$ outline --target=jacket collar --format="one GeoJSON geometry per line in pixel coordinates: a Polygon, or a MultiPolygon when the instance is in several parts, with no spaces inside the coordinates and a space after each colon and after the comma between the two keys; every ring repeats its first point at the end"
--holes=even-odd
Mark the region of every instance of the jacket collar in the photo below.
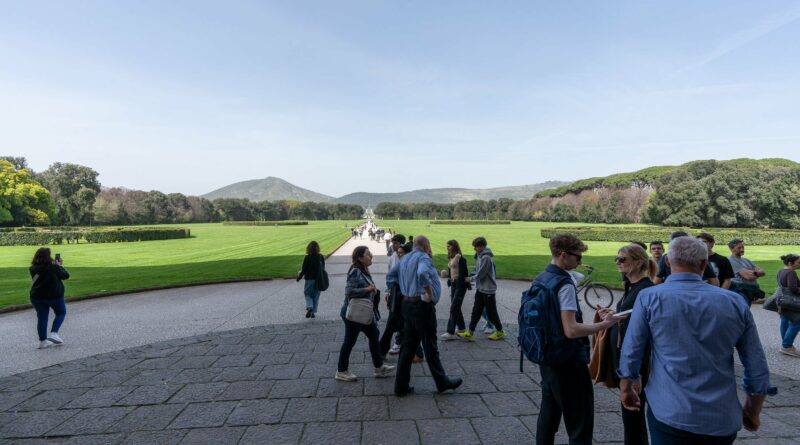
{"type": "Polygon", "coordinates": [[[551,273],[568,277],[570,277],[569,273],[565,270],[553,264],[549,264],[546,268],[547,272],[551,273]]]}
{"type": "Polygon", "coordinates": [[[667,277],[666,282],[677,281],[693,281],[702,282],[702,276],[694,273],[686,272],[681,273],[672,273],[667,277]]]}

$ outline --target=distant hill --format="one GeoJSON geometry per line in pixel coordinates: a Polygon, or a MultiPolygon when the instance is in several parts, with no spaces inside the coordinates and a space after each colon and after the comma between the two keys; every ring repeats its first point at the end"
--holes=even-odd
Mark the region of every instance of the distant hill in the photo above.
{"type": "Polygon", "coordinates": [[[396,193],[376,193],[358,192],[335,198],[295,186],[288,182],[279,178],[269,177],[264,179],[243,181],[220,188],[202,196],[208,199],[229,198],[245,198],[255,202],[264,201],[288,200],[343,203],[360,205],[366,207],[370,205],[374,207],[381,202],[416,203],[430,202],[437,203],[453,203],[471,200],[486,200],[504,198],[519,200],[532,198],[537,192],[566,184],[566,182],[552,181],[539,184],[503,187],[487,189],[447,188],[435,189],[425,189],[396,193]]]}
{"type": "Polygon", "coordinates": [[[220,198],[245,198],[255,202],[283,200],[294,200],[304,202],[310,201],[317,202],[331,202],[335,199],[329,196],[298,187],[282,179],[274,177],[268,177],[263,179],[243,181],[226,186],[204,195],[202,197],[212,200],[220,198]]]}

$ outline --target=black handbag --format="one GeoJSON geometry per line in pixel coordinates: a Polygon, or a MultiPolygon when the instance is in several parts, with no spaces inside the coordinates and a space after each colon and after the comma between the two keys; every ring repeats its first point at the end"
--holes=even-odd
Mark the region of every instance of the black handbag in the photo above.
{"type": "Polygon", "coordinates": [[[784,311],[800,312],[800,296],[794,294],[785,287],[781,286],[781,293],[778,299],[777,303],[781,310],[784,311]]]}
{"type": "Polygon", "coordinates": [[[329,287],[329,277],[327,272],[324,268],[324,264],[322,258],[320,258],[319,266],[320,270],[319,276],[315,282],[316,288],[321,291],[326,291],[329,287]]]}

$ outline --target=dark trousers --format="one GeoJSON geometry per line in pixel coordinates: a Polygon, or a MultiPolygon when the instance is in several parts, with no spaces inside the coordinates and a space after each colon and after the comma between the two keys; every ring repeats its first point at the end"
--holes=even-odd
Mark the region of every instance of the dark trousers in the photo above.
{"type": "Polygon", "coordinates": [[[375,322],[365,325],[347,320],[343,318],[345,326],[345,335],[342,347],[340,351],[338,363],[338,371],[341,372],[347,371],[349,367],[349,359],[353,348],[358,338],[358,334],[362,332],[367,336],[371,356],[374,367],[379,369],[383,364],[383,360],[379,348],[379,331],[375,322]]]}
{"type": "Polygon", "coordinates": [[[447,326],[447,332],[451,334],[455,334],[455,329],[464,330],[465,328],[465,321],[463,316],[462,307],[463,302],[466,292],[466,287],[462,286],[461,287],[451,286],[451,299],[450,314],[447,326]]]}
{"type": "MultiPolygon", "coordinates": [[[[396,343],[402,346],[404,322],[402,312],[399,307],[398,310],[390,312],[387,318],[385,329],[381,337],[379,342],[381,354],[385,357],[391,348],[392,338],[396,332],[396,343]]],[[[421,346],[417,347],[416,355],[419,357],[423,357],[423,351],[421,346]]]]}
{"type": "Polygon", "coordinates": [[[651,441],[653,445],[731,445],[736,438],[736,434],[729,436],[714,436],[702,435],[677,429],[658,421],[653,414],[651,409],[648,406],[647,413],[647,421],[649,425],[651,441]]]}
{"type": "Polygon", "coordinates": [[[50,309],[52,308],[55,314],[51,330],[51,332],[58,332],[66,316],[66,306],[63,298],[48,300],[30,300],[37,314],[37,330],[40,342],[47,339],[47,327],[50,309]]]}
{"type": "Polygon", "coordinates": [[[449,381],[440,360],[437,342],[437,326],[435,306],[431,303],[424,302],[420,300],[404,301],[402,307],[404,322],[404,335],[398,362],[395,384],[395,393],[405,393],[409,390],[410,373],[413,356],[421,344],[424,351],[425,358],[438,390],[446,390],[449,381]]]}
{"type": "Polygon", "coordinates": [[[537,425],[536,440],[536,445],[553,445],[555,436],[563,415],[570,445],[592,445],[594,409],[593,388],[587,365],[555,367],[540,365],[542,397],[537,425]]]}
{"type": "Polygon", "coordinates": [[[489,320],[495,327],[496,330],[501,331],[503,330],[498,314],[495,294],[486,294],[476,290],[474,304],[472,309],[469,327],[470,332],[474,332],[480,319],[483,315],[484,309],[486,309],[489,320]]]}
{"type": "Polygon", "coordinates": [[[641,404],[639,411],[631,411],[626,409],[622,405],[622,416],[624,432],[624,445],[648,445],[648,435],[645,410],[646,406],[646,397],[643,391],[639,395],[641,404]]]}

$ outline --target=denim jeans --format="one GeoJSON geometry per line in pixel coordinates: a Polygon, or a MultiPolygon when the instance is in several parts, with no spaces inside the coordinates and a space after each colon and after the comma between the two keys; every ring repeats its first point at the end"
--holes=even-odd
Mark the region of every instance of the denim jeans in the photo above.
{"type": "Polygon", "coordinates": [[[30,300],[37,314],[37,330],[40,342],[47,339],[47,327],[50,309],[52,308],[55,314],[55,318],[52,325],[51,332],[58,332],[66,316],[66,307],[64,299],[62,298],[50,300],[30,300]]]}
{"type": "Polygon", "coordinates": [[[729,436],[711,436],[698,434],[676,429],[657,420],[653,414],[649,406],[647,409],[647,422],[649,426],[651,443],[653,445],[731,445],[736,438],[736,434],[729,436]]]}
{"type": "Polygon", "coordinates": [[[306,309],[311,309],[312,313],[316,313],[317,311],[320,294],[320,290],[316,288],[315,279],[306,279],[305,282],[304,292],[306,304],[306,309]]]}
{"type": "Polygon", "coordinates": [[[363,332],[367,337],[371,356],[374,367],[379,369],[383,364],[383,359],[379,349],[379,331],[375,322],[365,325],[347,320],[346,318],[342,317],[345,325],[345,335],[342,347],[341,346],[338,362],[338,371],[341,372],[347,371],[349,367],[349,359],[353,348],[358,339],[359,333],[363,332]]]}
{"type": "Polygon", "coordinates": [[[782,340],[782,347],[787,348],[792,347],[795,339],[800,331],[800,323],[792,323],[786,315],[781,315],[780,333],[782,340]]]}

